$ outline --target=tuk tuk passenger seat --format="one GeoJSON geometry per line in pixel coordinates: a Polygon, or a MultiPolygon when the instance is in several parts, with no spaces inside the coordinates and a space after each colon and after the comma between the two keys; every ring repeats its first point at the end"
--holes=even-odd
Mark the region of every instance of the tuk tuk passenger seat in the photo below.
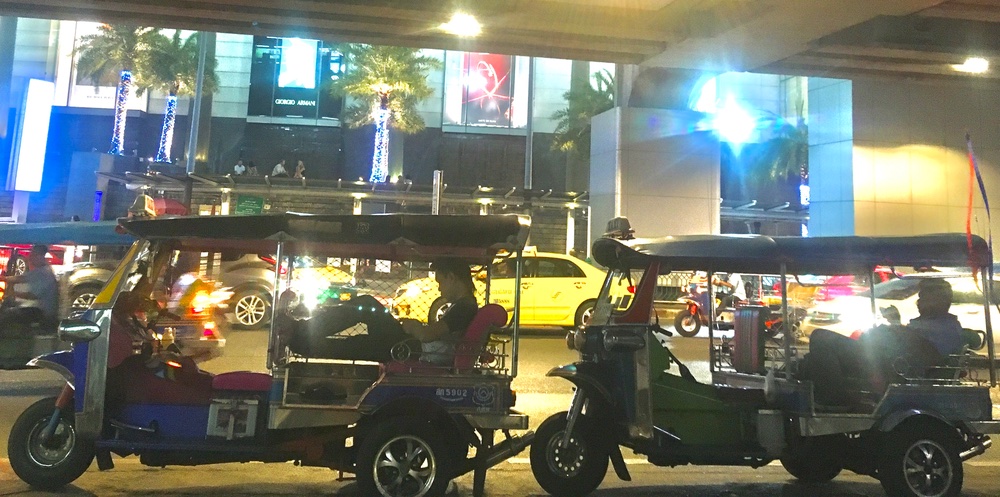
{"type": "Polygon", "coordinates": [[[272,378],[269,374],[244,371],[235,371],[215,375],[212,379],[212,390],[264,392],[269,391],[271,387],[272,378]]]}
{"type": "Polygon", "coordinates": [[[486,346],[491,332],[500,327],[506,325],[508,317],[507,312],[503,307],[497,304],[488,304],[479,309],[460,340],[455,345],[455,349],[453,363],[451,368],[412,358],[390,362],[385,365],[387,372],[430,372],[435,371],[442,372],[451,370],[460,371],[466,371],[474,369],[480,361],[481,356],[485,353],[486,346]]]}

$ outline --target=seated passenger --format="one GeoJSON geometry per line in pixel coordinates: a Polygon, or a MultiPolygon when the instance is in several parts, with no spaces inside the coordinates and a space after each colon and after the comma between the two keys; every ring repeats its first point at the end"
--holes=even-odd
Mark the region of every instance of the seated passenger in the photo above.
{"type": "Polygon", "coordinates": [[[814,382],[817,403],[832,405],[849,403],[848,384],[852,379],[861,381],[867,387],[881,393],[897,374],[895,364],[898,358],[904,357],[912,371],[922,371],[941,362],[944,357],[961,352],[964,343],[961,326],[956,317],[948,312],[952,298],[952,288],[944,279],[928,279],[920,281],[917,306],[920,316],[911,320],[907,326],[893,325],[879,326],[865,333],[857,340],[823,329],[815,330],[810,337],[810,350],[800,365],[800,377],[814,382]]]}
{"type": "Polygon", "coordinates": [[[58,319],[57,315],[59,306],[59,288],[52,268],[45,258],[49,248],[45,245],[33,245],[27,259],[29,270],[23,274],[15,276],[0,276],[0,280],[8,283],[6,298],[13,302],[13,307],[8,307],[0,313],[0,335],[13,334],[11,330],[25,330],[31,323],[40,323],[54,327],[58,319]]]}
{"type": "Polygon", "coordinates": [[[352,300],[348,303],[321,308],[307,321],[300,321],[289,343],[293,351],[312,357],[318,357],[385,362],[392,360],[391,349],[398,343],[412,338],[420,341],[422,351],[421,360],[441,365],[450,365],[454,355],[454,346],[472,321],[478,309],[475,294],[475,289],[469,266],[457,261],[443,260],[434,264],[432,268],[441,294],[451,305],[437,322],[425,324],[412,319],[395,320],[384,306],[373,297],[365,295],[352,300]],[[355,336],[326,338],[340,333],[360,323],[366,324],[368,334],[355,336]],[[309,350],[297,350],[292,344],[306,343],[309,350]]]}

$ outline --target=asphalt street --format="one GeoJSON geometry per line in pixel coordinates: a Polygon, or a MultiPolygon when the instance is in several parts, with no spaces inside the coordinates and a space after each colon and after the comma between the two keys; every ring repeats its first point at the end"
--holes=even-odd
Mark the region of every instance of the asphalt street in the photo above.
{"type": "MultiPolygon", "coordinates": [[[[356,486],[349,477],[326,469],[297,467],[292,464],[227,464],[192,467],[149,468],[139,464],[137,458],[115,458],[116,468],[106,472],[97,472],[96,465],[63,492],[56,494],[34,491],[14,476],[6,459],[6,434],[19,413],[37,399],[58,391],[59,379],[51,371],[0,371],[0,496],[84,495],[88,496],[261,495],[358,495],[356,486]]],[[[798,485],[777,462],[759,469],[737,467],[695,466],[659,469],[626,449],[624,454],[633,478],[632,482],[622,482],[610,471],[599,489],[591,495],[598,497],[637,496],[694,497],[871,497],[884,495],[877,481],[845,472],[830,484],[815,486],[798,485]]],[[[545,372],[555,365],[572,361],[577,357],[565,347],[564,332],[556,329],[530,330],[523,339],[518,374],[514,384],[518,394],[518,409],[529,415],[531,428],[535,429],[548,415],[567,409],[572,390],[565,380],[544,377],[545,372]]],[[[534,480],[528,462],[527,451],[491,469],[487,481],[487,497],[533,497],[546,495],[534,480]]],[[[267,339],[264,332],[229,333],[225,355],[202,365],[208,371],[264,370],[263,352],[267,339]]],[[[1000,495],[1000,483],[994,476],[1000,464],[1000,451],[994,449],[965,464],[965,496],[983,497],[1000,495]]],[[[707,342],[704,338],[669,338],[672,349],[701,381],[708,381],[707,342]]],[[[463,497],[473,495],[471,474],[458,478],[448,495],[463,497]]]]}

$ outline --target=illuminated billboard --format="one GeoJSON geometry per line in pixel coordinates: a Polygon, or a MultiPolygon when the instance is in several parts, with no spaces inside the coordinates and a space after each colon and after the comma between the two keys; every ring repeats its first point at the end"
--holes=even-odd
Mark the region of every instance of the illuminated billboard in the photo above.
{"type": "Polygon", "coordinates": [[[460,125],[474,127],[523,128],[526,123],[526,110],[524,106],[527,90],[528,58],[485,53],[447,52],[445,64],[445,105],[443,123],[449,125],[460,125]]]}
{"type": "Polygon", "coordinates": [[[17,120],[12,147],[12,156],[6,189],[29,192],[36,192],[40,191],[55,86],[53,82],[35,79],[30,79],[25,92],[23,104],[17,120]]]}
{"type": "Polygon", "coordinates": [[[343,54],[333,48],[325,45],[322,41],[305,39],[255,36],[253,45],[248,106],[248,116],[289,117],[312,119],[334,119],[339,117],[342,101],[329,95],[329,83],[342,76],[344,68],[343,54]]]}

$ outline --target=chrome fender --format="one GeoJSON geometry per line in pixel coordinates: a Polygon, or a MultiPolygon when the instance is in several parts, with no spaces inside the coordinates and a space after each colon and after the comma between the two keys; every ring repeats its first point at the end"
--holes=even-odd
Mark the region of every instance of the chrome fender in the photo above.
{"type": "Polygon", "coordinates": [[[71,386],[74,385],[74,376],[71,371],[73,363],[73,358],[72,351],[66,350],[42,355],[31,360],[26,364],[30,367],[35,367],[54,371],[62,376],[71,386]]]}
{"type": "Polygon", "coordinates": [[[556,367],[547,372],[546,376],[563,378],[572,383],[585,392],[588,397],[599,399],[604,402],[612,403],[612,398],[609,387],[602,378],[609,378],[610,372],[601,365],[587,361],[581,361],[570,364],[556,367]]]}

